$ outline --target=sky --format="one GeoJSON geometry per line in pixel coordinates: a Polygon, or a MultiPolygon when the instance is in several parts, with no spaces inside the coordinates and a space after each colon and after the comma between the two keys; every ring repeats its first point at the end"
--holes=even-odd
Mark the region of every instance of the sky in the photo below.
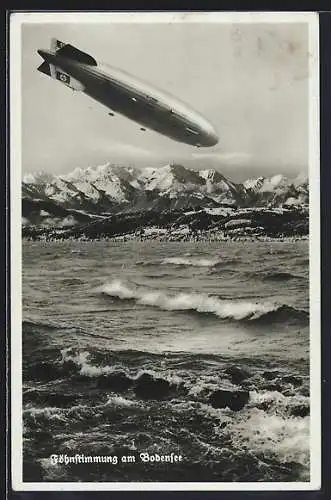
{"type": "Polygon", "coordinates": [[[240,181],[252,176],[282,174],[293,176],[308,170],[308,25],[304,23],[221,24],[217,23],[112,23],[96,24],[80,23],[24,23],[22,27],[22,167],[24,173],[42,171],[58,174],[68,172],[78,167],[82,168],[99,165],[109,161],[117,164],[158,167],[173,161],[192,168],[216,168],[234,180],[240,181]],[[107,109],[80,92],[75,92],[36,70],[42,61],[36,50],[42,48],[49,48],[52,36],[71,44],[93,56],[96,60],[124,70],[152,85],[171,93],[204,115],[215,127],[221,140],[213,148],[199,148],[179,143],[152,131],[141,132],[138,124],[118,114],[114,117],[108,116],[107,109]]]}

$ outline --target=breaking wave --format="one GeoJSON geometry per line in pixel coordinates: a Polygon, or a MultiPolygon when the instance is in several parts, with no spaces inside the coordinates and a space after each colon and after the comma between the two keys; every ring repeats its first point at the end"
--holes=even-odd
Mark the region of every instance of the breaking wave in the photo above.
{"type": "Polygon", "coordinates": [[[22,369],[23,401],[23,478],[28,482],[117,481],[151,482],[159,481],[188,482],[192,480],[214,482],[279,482],[309,481],[309,436],[315,408],[310,407],[309,344],[309,304],[307,259],[307,245],[242,242],[209,243],[189,242],[163,244],[157,241],[119,244],[69,241],[37,245],[28,242],[24,252],[26,271],[22,369]],[[115,468],[103,463],[96,467],[51,465],[48,458],[54,451],[54,442],[61,453],[95,455],[131,455],[180,452],[186,459],[175,467],[137,462],[132,467],[120,462],[115,468]],[[51,257],[63,259],[55,272],[51,257]],[[36,267],[35,254],[37,248],[41,258],[36,267]]]}
{"type": "Polygon", "coordinates": [[[260,302],[225,300],[204,294],[194,293],[179,293],[174,295],[170,295],[161,291],[150,291],[139,288],[131,288],[119,280],[115,280],[99,289],[105,295],[122,300],[134,300],[137,304],[145,306],[156,307],[163,310],[172,311],[193,311],[205,314],[212,314],[222,319],[239,320],[260,320],[268,315],[270,319],[277,320],[277,314],[281,314],[281,319],[287,319],[293,315],[296,319],[307,321],[307,313],[285,305],[268,302],[260,302]]]}
{"type": "Polygon", "coordinates": [[[167,258],[162,261],[161,264],[164,265],[189,266],[198,267],[213,267],[220,263],[220,261],[216,259],[194,258],[170,257],[172,258],[167,258]]]}
{"type": "Polygon", "coordinates": [[[136,266],[157,266],[161,265],[193,267],[215,267],[222,262],[218,259],[214,259],[193,257],[190,255],[186,255],[183,257],[173,257],[165,258],[161,261],[157,260],[153,261],[143,261],[145,260],[136,261],[136,266]]]}

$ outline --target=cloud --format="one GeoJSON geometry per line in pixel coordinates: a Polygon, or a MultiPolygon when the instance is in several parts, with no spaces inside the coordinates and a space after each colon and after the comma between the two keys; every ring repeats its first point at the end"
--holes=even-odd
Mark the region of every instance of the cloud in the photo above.
{"type": "Polygon", "coordinates": [[[241,165],[250,164],[252,159],[252,155],[248,153],[242,152],[229,152],[225,153],[220,151],[214,151],[210,152],[195,153],[191,155],[195,159],[208,159],[226,163],[230,164],[241,165]]]}
{"type": "Polygon", "coordinates": [[[126,159],[131,160],[137,160],[141,159],[142,160],[151,159],[155,158],[155,154],[149,150],[136,146],[132,144],[122,143],[106,143],[103,141],[99,144],[97,140],[97,144],[94,144],[94,149],[96,148],[114,157],[120,158],[124,160],[126,159]]]}

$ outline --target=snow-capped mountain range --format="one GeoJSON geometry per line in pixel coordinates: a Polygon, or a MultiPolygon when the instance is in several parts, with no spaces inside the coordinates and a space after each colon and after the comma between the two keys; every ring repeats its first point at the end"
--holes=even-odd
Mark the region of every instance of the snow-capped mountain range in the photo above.
{"type": "Polygon", "coordinates": [[[287,205],[308,205],[308,180],[304,173],[293,179],[280,175],[250,179],[241,184],[232,182],[215,169],[192,170],[178,164],[169,164],[160,168],[147,167],[140,169],[129,166],[120,166],[107,163],[104,165],[82,169],[78,168],[65,175],[54,175],[43,173],[28,174],[24,176],[22,184],[22,198],[31,202],[46,201],[64,208],[85,211],[95,214],[110,213],[125,210],[133,211],[151,209],[179,209],[199,206],[212,207],[227,205],[242,207],[260,206],[273,207],[287,205]]]}

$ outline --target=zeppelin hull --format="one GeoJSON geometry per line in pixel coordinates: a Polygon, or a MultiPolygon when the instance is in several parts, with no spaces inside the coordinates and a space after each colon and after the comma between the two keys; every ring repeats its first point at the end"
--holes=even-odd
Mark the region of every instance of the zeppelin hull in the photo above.
{"type": "Polygon", "coordinates": [[[94,59],[72,47],[59,42],[62,47],[57,51],[38,51],[45,61],[38,69],[49,76],[60,75],[54,77],[74,90],[80,90],[90,97],[108,108],[111,116],[118,113],[141,125],[141,130],[150,129],[180,142],[195,146],[206,147],[215,145],[219,140],[213,127],[204,117],[169,95],[150,87],[134,78],[133,76],[111,67],[108,71],[98,65],[94,59]],[[71,55],[79,60],[71,59],[71,55]],[[90,60],[94,63],[87,64],[90,60]],[[47,69],[45,63],[50,67],[47,69]]]}
{"type": "Polygon", "coordinates": [[[194,134],[185,129],[191,125],[175,117],[171,111],[167,111],[144,100],[131,96],[115,87],[111,83],[107,83],[97,89],[93,86],[85,89],[85,93],[95,100],[116,112],[121,114],[143,126],[181,142],[187,143],[191,145],[196,145],[199,140],[203,141],[203,137],[199,139],[199,133],[194,134]]]}

